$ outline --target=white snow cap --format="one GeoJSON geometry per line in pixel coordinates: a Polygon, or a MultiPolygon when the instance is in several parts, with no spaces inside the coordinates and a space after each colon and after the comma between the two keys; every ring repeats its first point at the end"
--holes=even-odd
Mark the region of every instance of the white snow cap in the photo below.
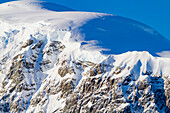
{"type": "Polygon", "coordinates": [[[166,56],[167,58],[169,52],[165,52],[162,54],[163,51],[170,51],[170,41],[164,37],[152,28],[146,25],[136,21],[118,16],[111,15],[107,14],[87,12],[82,12],[74,11],[69,8],[55,4],[55,5],[48,2],[44,2],[33,0],[23,0],[21,1],[16,1],[0,4],[0,21],[6,22],[12,24],[16,24],[16,25],[28,23],[41,23],[51,25],[48,28],[53,30],[58,29],[65,29],[70,30],[71,36],[70,40],[75,40],[79,42],[81,46],[81,49],[86,50],[96,51],[101,51],[105,54],[119,54],[124,53],[130,51],[147,51],[154,56],[166,56]]]}

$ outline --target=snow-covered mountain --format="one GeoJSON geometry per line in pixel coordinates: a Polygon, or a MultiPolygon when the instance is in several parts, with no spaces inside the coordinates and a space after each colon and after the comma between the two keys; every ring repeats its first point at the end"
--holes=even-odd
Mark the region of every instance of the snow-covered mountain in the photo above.
{"type": "Polygon", "coordinates": [[[30,1],[17,1],[0,4],[0,91],[0,113],[8,112],[13,113],[17,112],[32,113],[65,113],[69,112],[73,113],[94,112],[101,113],[105,112],[112,113],[137,113],[141,112],[148,113],[166,113],[170,112],[170,41],[151,28],[141,23],[125,18],[113,15],[107,14],[87,12],[78,12],[66,7],[50,3],[30,1]]]}

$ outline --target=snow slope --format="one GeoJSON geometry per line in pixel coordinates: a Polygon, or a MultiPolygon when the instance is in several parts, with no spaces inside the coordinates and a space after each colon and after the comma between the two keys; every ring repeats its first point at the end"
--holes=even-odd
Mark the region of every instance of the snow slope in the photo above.
{"type": "MultiPolygon", "coordinates": [[[[42,22],[51,24],[59,29],[72,29],[72,32],[79,32],[80,36],[75,39],[79,41],[85,41],[82,44],[82,48],[88,49],[87,48],[88,45],[91,45],[90,48],[102,50],[110,50],[103,53],[110,54],[119,54],[130,51],[147,51],[153,55],[156,56],[163,51],[170,51],[170,41],[162,36],[158,32],[151,28],[141,23],[125,18],[117,16],[105,14],[92,13],[86,12],[72,12],[74,10],[60,6],[44,2],[26,2],[17,1],[9,3],[4,3],[1,7],[0,15],[1,20],[10,23],[33,23],[42,22]],[[63,11],[70,11],[70,12],[59,12],[63,11]],[[93,34],[88,32],[95,32],[93,34]],[[58,12],[52,12],[52,11],[59,11],[58,12]],[[49,12],[48,10],[53,10],[49,12]],[[59,10],[57,8],[61,9],[60,11],[59,10]]],[[[166,55],[161,55],[164,56],[166,55]]]]}
{"type": "Polygon", "coordinates": [[[170,46],[170,41],[151,28],[141,23],[125,18],[113,15],[107,14],[87,12],[78,12],[66,7],[44,2],[24,1],[17,1],[0,4],[0,90],[0,112],[45,112],[49,113],[56,112],[90,112],[94,111],[103,112],[125,112],[129,111],[134,112],[168,112],[170,99],[169,91],[170,71],[170,60],[169,56],[170,46]]]}

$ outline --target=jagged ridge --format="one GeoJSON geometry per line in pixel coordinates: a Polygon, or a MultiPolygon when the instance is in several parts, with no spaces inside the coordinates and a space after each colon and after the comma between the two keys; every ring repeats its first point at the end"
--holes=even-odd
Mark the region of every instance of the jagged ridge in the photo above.
{"type": "MultiPolygon", "coordinates": [[[[49,113],[54,112],[123,112],[169,112],[170,108],[169,88],[170,78],[170,58],[153,57],[148,51],[138,52],[136,51],[123,53],[119,55],[104,55],[100,53],[101,48],[94,47],[94,41],[87,42],[82,39],[82,31],[79,29],[92,24],[86,23],[90,20],[95,21],[105,18],[115,18],[111,15],[80,12],[62,12],[56,14],[50,11],[39,10],[40,12],[36,12],[34,9],[22,11],[15,10],[15,15],[7,13],[5,16],[0,16],[0,33],[1,31],[0,40],[0,53],[1,51],[0,60],[0,111],[3,112],[45,112],[49,113]],[[24,18],[19,14],[29,14],[31,11],[42,16],[42,20],[35,15],[28,15],[24,18]],[[33,17],[36,18],[31,24],[29,18],[33,17]],[[10,23],[17,19],[16,24],[10,23]],[[46,17],[51,14],[55,16],[46,17]],[[43,11],[45,14],[38,14],[43,11]],[[81,16],[80,19],[76,17],[81,16]],[[10,15],[10,18],[6,18],[10,15]],[[82,44],[82,42],[87,44],[82,44]],[[86,48],[88,44],[88,49],[86,48]]],[[[15,6],[15,2],[8,4],[13,4],[11,7],[15,6]]],[[[23,4],[21,1],[16,3],[23,4]]],[[[18,5],[19,9],[23,8],[18,5]]],[[[124,22],[128,22],[123,20],[119,19],[124,22]]],[[[90,31],[85,33],[91,33],[90,31]]]]}

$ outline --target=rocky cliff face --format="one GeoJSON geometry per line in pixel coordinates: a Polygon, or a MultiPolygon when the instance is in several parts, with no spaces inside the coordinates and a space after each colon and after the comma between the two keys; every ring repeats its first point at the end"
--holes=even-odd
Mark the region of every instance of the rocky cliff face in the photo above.
{"type": "MultiPolygon", "coordinates": [[[[24,52],[18,53],[13,57],[11,59],[7,57],[1,57],[1,73],[4,77],[2,80],[0,92],[0,108],[1,112],[37,112],[41,113],[46,112],[114,112],[119,113],[142,112],[148,113],[163,112],[168,113],[170,109],[170,91],[170,82],[168,73],[156,74],[156,71],[163,71],[163,69],[154,70],[152,67],[148,68],[144,71],[142,71],[142,67],[149,67],[153,63],[158,66],[161,65],[154,62],[162,62],[161,59],[152,57],[149,53],[143,52],[139,52],[125,53],[124,55],[120,55],[123,59],[118,60],[112,56],[107,57],[106,59],[98,63],[87,61],[75,60],[71,59],[66,55],[61,56],[66,47],[61,41],[53,41],[45,45],[43,41],[35,39],[29,39],[20,46],[20,50],[26,49],[24,52]],[[122,60],[127,60],[126,56],[128,54],[135,57],[127,58],[131,61],[136,60],[132,66],[128,63],[117,65],[113,65],[122,60]],[[145,63],[142,58],[147,56],[149,60],[145,63]],[[10,67],[6,67],[7,64],[10,67]]],[[[169,65],[170,60],[168,60],[167,65],[169,65]]]]}
{"type": "MultiPolygon", "coordinates": [[[[92,40],[88,41],[83,40],[84,35],[82,33],[81,29],[85,29],[88,26],[90,29],[97,24],[86,23],[91,19],[96,19],[104,20],[102,22],[119,24],[123,22],[128,24],[137,25],[132,29],[142,29],[141,24],[137,24],[136,22],[128,23],[130,21],[122,19],[122,18],[104,14],[79,12],[53,12],[40,9],[30,6],[24,7],[22,2],[13,2],[0,5],[3,11],[0,11],[0,89],[0,112],[5,113],[78,113],[82,113],[86,112],[93,113],[138,113],[142,112],[147,113],[170,113],[170,58],[156,57],[145,51],[139,52],[135,51],[123,53],[118,55],[109,55],[101,54],[100,51],[104,49],[94,45],[96,42],[92,40]],[[15,9],[14,14],[7,13],[15,9]],[[121,21],[110,21],[115,18],[121,21]],[[83,24],[88,25],[85,28],[81,27],[83,24]],[[24,18],[23,14],[26,14],[24,18]]],[[[100,32],[93,32],[91,31],[85,32],[90,34],[103,33],[100,27],[100,32]]],[[[159,36],[160,43],[165,45],[169,42],[167,40],[165,44],[159,36]]],[[[160,35],[150,34],[148,35],[156,38],[160,35]]],[[[109,41],[114,42],[114,40],[104,38],[109,41]]],[[[107,26],[109,24],[103,24],[103,26],[107,26]]],[[[157,50],[153,50],[150,52],[154,52],[157,50]]],[[[123,47],[119,47],[123,50],[123,47]]],[[[97,20],[92,20],[96,22],[97,20]]]]}

